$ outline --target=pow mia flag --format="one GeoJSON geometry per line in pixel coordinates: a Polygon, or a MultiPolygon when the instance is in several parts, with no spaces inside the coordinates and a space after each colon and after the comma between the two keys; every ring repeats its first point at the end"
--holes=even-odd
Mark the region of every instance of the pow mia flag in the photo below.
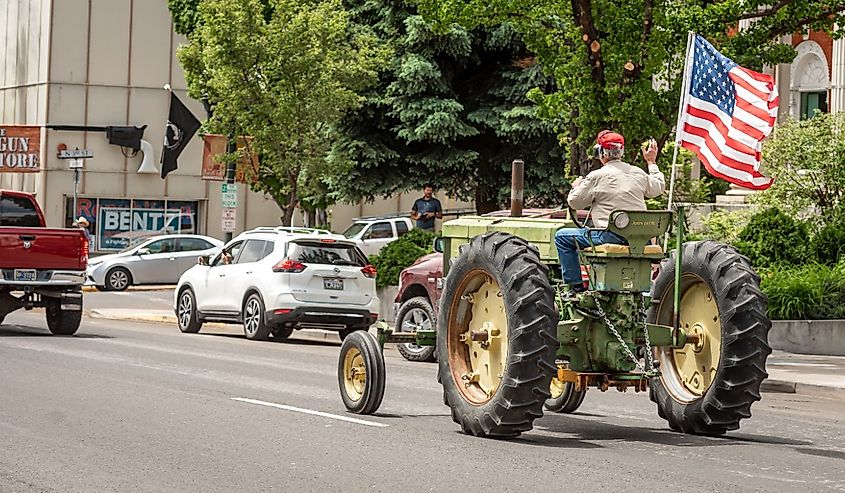
{"type": "Polygon", "coordinates": [[[168,173],[177,169],[177,161],[178,157],[189,142],[200,126],[200,122],[180,100],[171,92],[169,115],[165,131],[165,137],[161,157],[161,178],[164,179],[168,173]]]}

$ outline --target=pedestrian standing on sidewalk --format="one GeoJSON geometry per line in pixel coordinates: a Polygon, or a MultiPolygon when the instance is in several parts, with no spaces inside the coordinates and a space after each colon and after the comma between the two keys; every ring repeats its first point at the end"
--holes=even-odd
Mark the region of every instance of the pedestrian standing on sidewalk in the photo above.
{"type": "Polygon", "coordinates": [[[433,197],[434,187],[430,184],[424,185],[424,196],[416,200],[412,207],[411,218],[416,221],[416,227],[421,230],[433,233],[435,228],[435,218],[442,218],[442,209],[440,201],[433,197]]]}

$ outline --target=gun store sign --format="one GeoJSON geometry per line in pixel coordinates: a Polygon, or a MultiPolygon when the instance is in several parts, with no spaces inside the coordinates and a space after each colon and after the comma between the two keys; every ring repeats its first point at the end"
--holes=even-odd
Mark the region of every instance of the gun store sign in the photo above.
{"type": "Polygon", "coordinates": [[[0,126],[0,172],[8,172],[23,173],[40,171],[41,128],[37,126],[0,126]]]}

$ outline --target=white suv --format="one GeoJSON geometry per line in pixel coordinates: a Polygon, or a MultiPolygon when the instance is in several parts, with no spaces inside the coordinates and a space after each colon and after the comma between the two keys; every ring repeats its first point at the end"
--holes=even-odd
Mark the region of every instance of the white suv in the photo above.
{"type": "Polygon", "coordinates": [[[247,339],[264,340],[271,334],[280,339],[288,338],[295,329],[315,327],[339,331],[341,339],[355,330],[366,329],[377,320],[379,303],[375,285],[376,270],[352,241],[325,231],[299,228],[259,228],[241,234],[224,246],[222,251],[211,259],[200,257],[199,263],[181,276],[175,292],[175,309],[180,330],[189,333],[197,333],[204,322],[242,323],[247,339]]]}

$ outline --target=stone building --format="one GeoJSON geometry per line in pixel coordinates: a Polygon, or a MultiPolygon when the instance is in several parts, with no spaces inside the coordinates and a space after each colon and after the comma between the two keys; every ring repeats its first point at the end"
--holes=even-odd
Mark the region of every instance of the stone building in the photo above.
{"type": "MultiPolygon", "coordinates": [[[[201,104],[187,96],[185,79],[175,53],[185,39],[174,32],[166,0],[0,0],[0,133],[27,135],[27,139],[13,138],[8,142],[31,146],[26,166],[0,166],[0,188],[34,192],[50,226],[69,226],[74,218],[84,214],[92,222],[93,250],[106,251],[120,248],[121,242],[112,239],[173,230],[223,237],[221,182],[202,179],[203,140],[195,136],[179,158],[179,168],[162,180],[155,170],[146,174],[141,167],[145,152],[132,153],[108,142],[102,126],[147,126],[142,139],[148,143],[148,166],[159,163],[168,112],[169,94],[163,87],[167,84],[201,121],[206,116],[201,104]],[[86,159],[78,183],[77,207],[73,210],[74,172],[69,169],[69,161],[57,158],[59,148],[90,150],[94,158],[86,159]]],[[[258,226],[278,225],[281,212],[276,203],[242,185],[237,190],[235,233],[258,226]]],[[[416,195],[404,195],[380,202],[333,206],[330,217],[333,229],[342,230],[356,217],[409,211],[416,195]]],[[[19,164],[13,149],[0,149],[0,164],[19,164]]],[[[467,206],[443,199],[444,209],[467,206]]],[[[296,214],[295,221],[302,225],[303,214],[296,214]]]]}

